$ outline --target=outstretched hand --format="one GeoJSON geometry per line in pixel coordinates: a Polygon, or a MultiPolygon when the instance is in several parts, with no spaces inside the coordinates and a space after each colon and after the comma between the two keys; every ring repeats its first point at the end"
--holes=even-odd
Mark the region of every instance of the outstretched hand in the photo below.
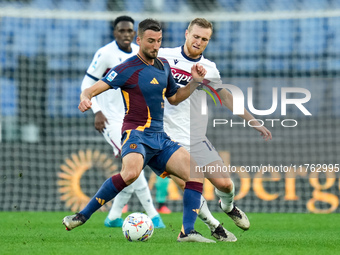
{"type": "Polygon", "coordinates": [[[207,72],[206,70],[201,64],[197,63],[198,64],[194,64],[191,69],[191,74],[194,81],[198,82],[202,82],[207,72]]]}
{"type": "Polygon", "coordinates": [[[267,141],[272,139],[272,135],[270,131],[267,128],[263,126],[255,126],[257,127],[253,127],[258,131],[259,131],[262,137],[265,141],[267,141]]]}

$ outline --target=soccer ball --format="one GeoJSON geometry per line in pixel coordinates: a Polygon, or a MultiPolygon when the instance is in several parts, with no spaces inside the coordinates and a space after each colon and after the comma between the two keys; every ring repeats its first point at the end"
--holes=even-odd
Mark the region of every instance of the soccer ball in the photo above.
{"type": "Polygon", "coordinates": [[[152,235],[154,230],[153,222],[152,221],[146,214],[140,213],[133,213],[129,215],[128,215],[124,221],[122,226],[122,230],[125,237],[128,241],[145,241],[149,239],[152,235]]]}

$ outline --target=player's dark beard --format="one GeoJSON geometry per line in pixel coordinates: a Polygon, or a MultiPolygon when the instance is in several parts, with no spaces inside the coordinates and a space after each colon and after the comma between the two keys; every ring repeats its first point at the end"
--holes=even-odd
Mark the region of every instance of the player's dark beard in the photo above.
{"type": "Polygon", "coordinates": [[[159,51],[154,51],[150,53],[146,51],[142,51],[145,57],[150,59],[154,59],[157,58],[158,52],[159,51]],[[152,54],[153,53],[155,54],[152,54]]]}

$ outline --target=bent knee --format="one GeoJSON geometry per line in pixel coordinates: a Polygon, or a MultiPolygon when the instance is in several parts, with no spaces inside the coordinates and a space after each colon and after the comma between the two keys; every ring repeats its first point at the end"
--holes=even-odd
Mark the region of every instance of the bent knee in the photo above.
{"type": "Polygon", "coordinates": [[[230,180],[232,179],[226,179],[229,180],[225,183],[224,188],[228,194],[229,193],[232,192],[234,185],[232,181],[230,180]]]}
{"type": "Polygon", "coordinates": [[[137,170],[139,169],[133,170],[129,169],[131,170],[126,170],[121,172],[121,175],[124,181],[127,185],[129,185],[135,181],[139,176],[141,171],[137,170]]]}
{"type": "Polygon", "coordinates": [[[219,190],[223,192],[229,193],[233,191],[234,185],[231,179],[227,178],[229,179],[224,179],[224,181],[219,184],[221,185],[216,185],[215,187],[219,190]]]}

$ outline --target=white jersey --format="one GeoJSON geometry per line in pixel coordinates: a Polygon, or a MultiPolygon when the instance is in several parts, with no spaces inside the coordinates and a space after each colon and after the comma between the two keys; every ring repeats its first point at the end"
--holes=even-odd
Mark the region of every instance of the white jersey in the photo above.
{"type": "MultiPolygon", "coordinates": [[[[164,128],[166,133],[173,139],[183,145],[187,148],[194,144],[202,141],[206,135],[208,120],[208,115],[202,115],[202,100],[206,102],[206,91],[196,89],[187,100],[185,100],[176,106],[169,104],[167,100],[165,100],[164,114],[164,128]]],[[[220,81],[220,75],[215,63],[207,59],[202,56],[198,59],[192,59],[186,56],[183,51],[183,46],[179,47],[173,48],[163,48],[159,50],[158,56],[166,58],[170,65],[174,79],[179,86],[185,86],[192,79],[191,70],[193,64],[200,63],[208,71],[205,77],[205,81],[220,81]]]]}
{"type": "MultiPolygon", "coordinates": [[[[112,42],[106,45],[101,48],[96,52],[84,78],[81,89],[83,90],[91,86],[97,81],[104,77],[107,72],[112,68],[118,65],[130,57],[137,54],[139,49],[138,45],[131,43],[132,53],[127,53],[121,50],[117,45],[116,41],[112,41],[112,42]]],[[[120,89],[110,89],[93,98],[92,99],[92,109],[94,113],[101,111],[105,115],[108,120],[110,120],[122,123],[124,116],[125,112],[123,100],[122,95],[120,89]]]]}

